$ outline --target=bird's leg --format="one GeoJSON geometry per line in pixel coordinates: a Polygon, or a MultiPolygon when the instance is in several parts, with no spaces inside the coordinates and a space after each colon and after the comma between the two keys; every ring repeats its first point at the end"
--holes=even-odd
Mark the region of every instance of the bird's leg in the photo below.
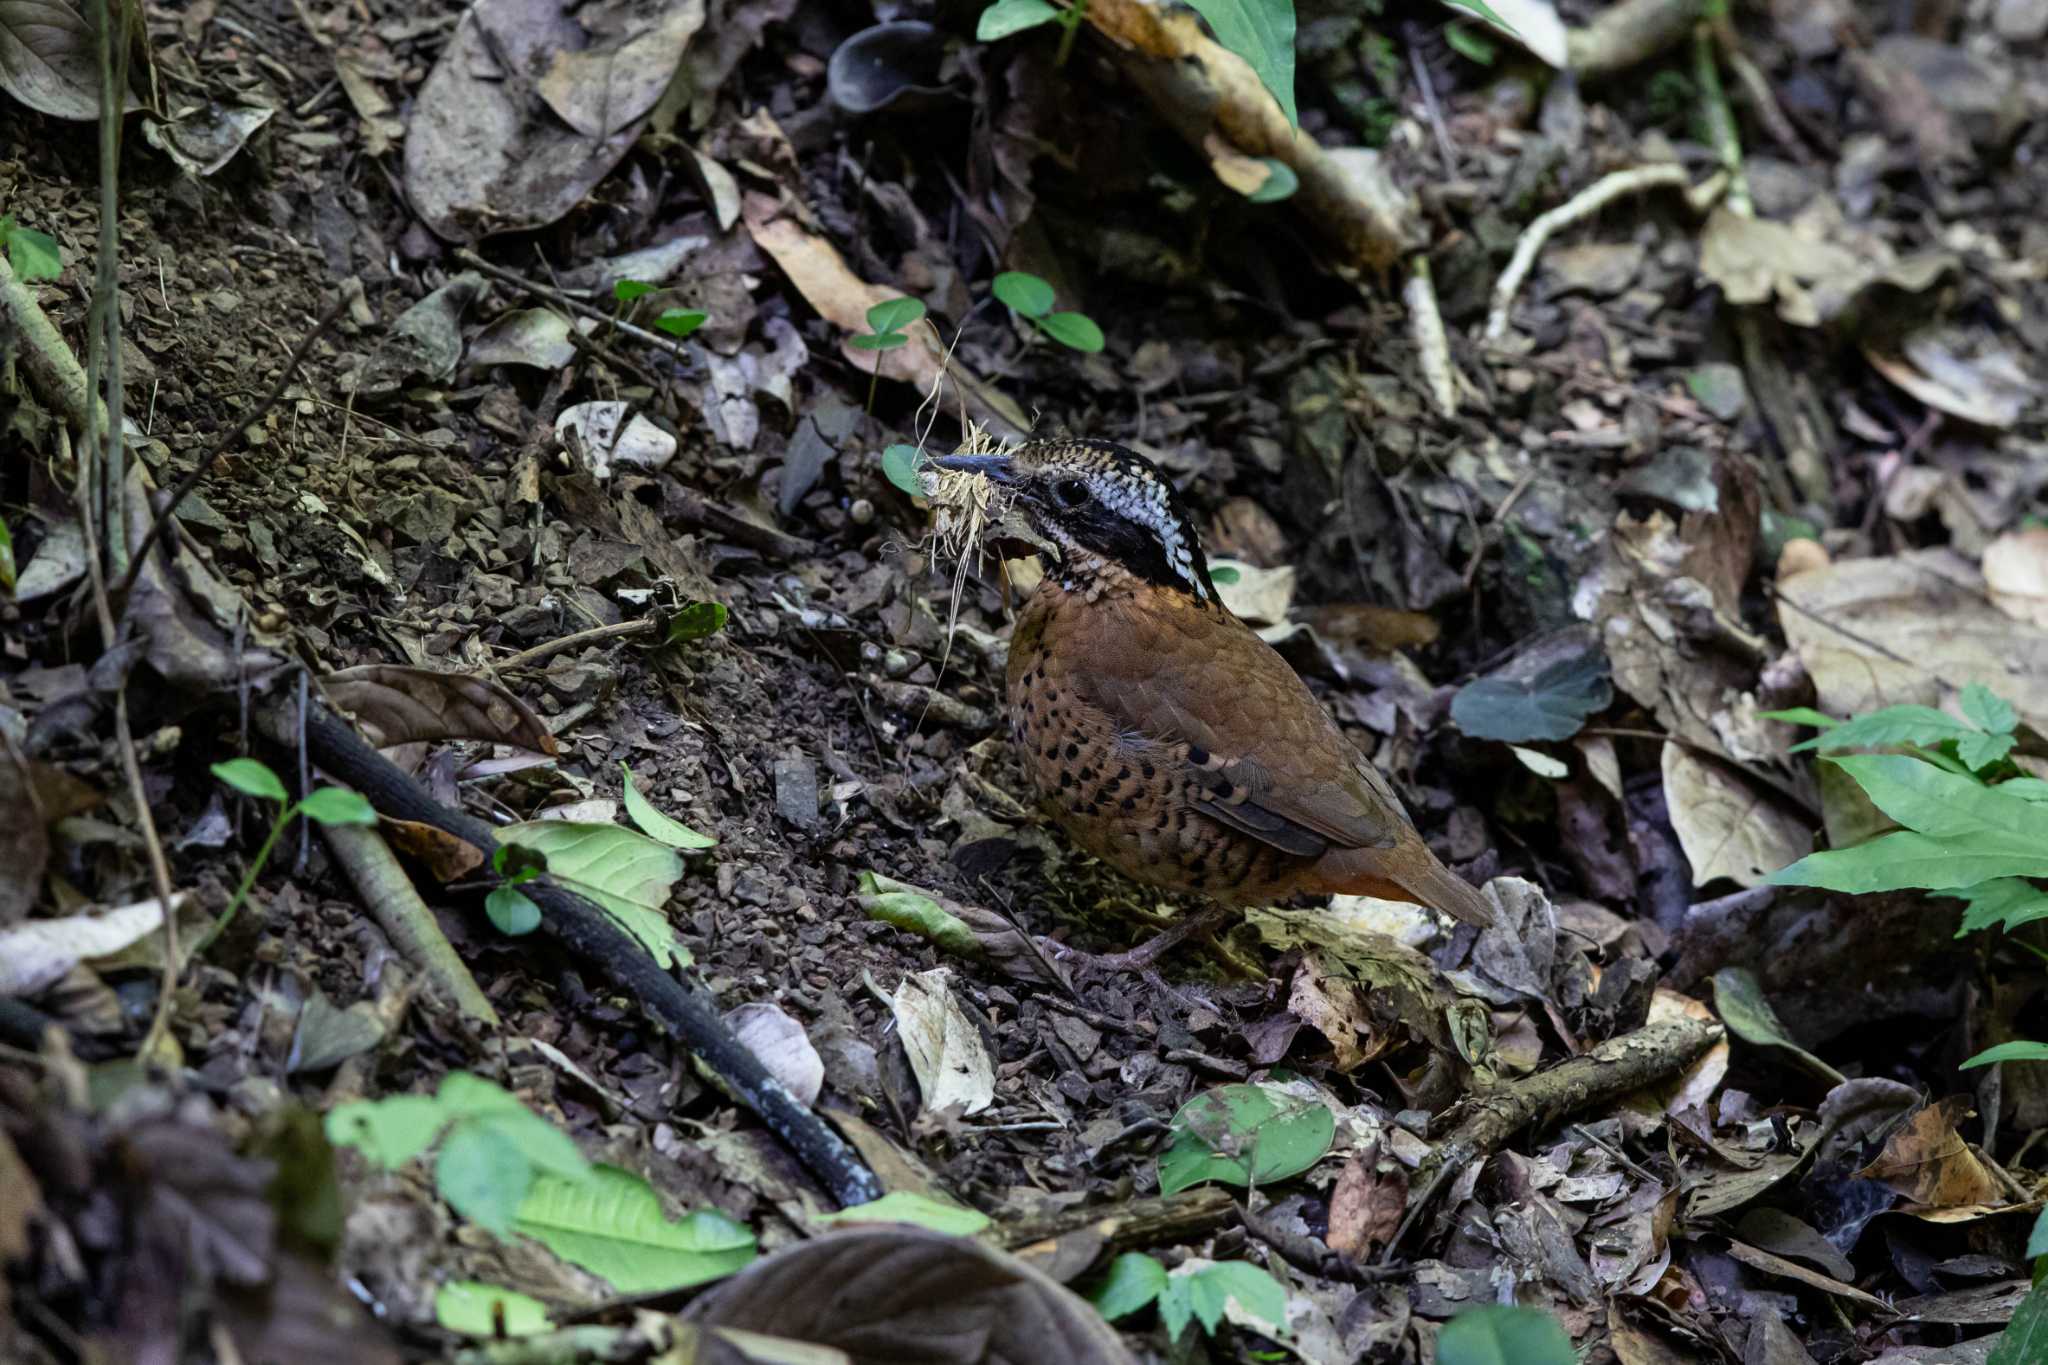
{"type": "Polygon", "coordinates": [[[1058,949],[1061,958],[1078,958],[1087,965],[1114,972],[1121,971],[1149,973],[1161,957],[1190,938],[1208,938],[1231,921],[1239,913],[1233,906],[1213,905],[1194,915],[1185,917],[1135,948],[1116,954],[1089,954],[1076,949],[1058,949]]]}

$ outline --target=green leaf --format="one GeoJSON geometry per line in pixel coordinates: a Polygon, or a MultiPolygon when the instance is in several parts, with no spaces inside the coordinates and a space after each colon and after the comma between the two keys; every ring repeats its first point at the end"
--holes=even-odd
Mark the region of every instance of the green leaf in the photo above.
{"type": "Polygon", "coordinates": [[[17,579],[16,566],[11,534],[4,519],[0,519],[0,592],[12,594],[17,579]]]}
{"type": "Polygon", "coordinates": [[[717,840],[700,833],[666,815],[652,805],[636,786],[629,766],[621,762],[624,785],[624,806],[629,817],[647,834],[673,848],[694,850],[715,847],[717,840]]]}
{"type": "Polygon", "coordinates": [[[1937,896],[1965,901],[1967,906],[1956,933],[1957,937],[1994,927],[2010,932],[2024,924],[2048,918],[2048,893],[2017,877],[2004,877],[1950,891],[1934,892],[1937,896]]]}
{"type": "Polygon", "coordinates": [[[513,1109],[476,1116],[468,1121],[486,1125],[517,1147],[536,1170],[570,1180],[581,1180],[589,1174],[591,1166],[571,1137],[522,1104],[513,1109]]]}
{"type": "Polygon", "coordinates": [[[1054,302],[1054,292],[1050,284],[1040,277],[1025,272],[1007,271],[996,275],[991,287],[997,299],[1018,313],[1028,318],[1039,318],[1050,311],[1054,302]]]}
{"type": "Polygon", "coordinates": [[[671,646],[707,637],[725,628],[729,620],[729,610],[724,604],[716,602],[693,602],[683,606],[669,616],[663,644],[671,646]]]}
{"type": "Polygon", "coordinates": [[[979,942],[967,924],[943,908],[938,901],[920,889],[872,871],[860,873],[857,895],[860,906],[869,917],[924,936],[946,951],[964,955],[978,955],[980,950],[979,942]]]}
{"type": "Polygon", "coordinates": [[[493,1082],[468,1072],[454,1071],[444,1077],[437,1091],[436,1099],[452,1117],[473,1117],[525,1110],[525,1106],[514,1094],[493,1082]]]}
{"type": "Polygon", "coordinates": [[[1452,49],[1481,66],[1492,66],[1498,54],[1497,45],[1488,37],[1477,29],[1458,24],[1449,24],[1443,31],[1446,42],[1452,49]]]}
{"type": "Polygon", "coordinates": [[[495,888],[487,895],[485,905],[487,916],[500,932],[510,937],[521,937],[539,928],[542,918],[542,912],[538,904],[525,894],[509,886],[495,888]]]}
{"type": "Polygon", "coordinates": [[[25,283],[58,278],[62,272],[61,250],[55,238],[42,232],[19,225],[11,216],[0,217],[0,242],[5,244],[11,269],[25,283]]]}
{"type": "Polygon", "coordinates": [[[2037,1279],[1986,1357],[1986,1365],[2038,1365],[2048,1357],[2048,1285],[2037,1279]]]}
{"type": "Polygon", "coordinates": [[[1994,735],[2010,735],[2016,727],[2018,718],[2014,707],[1982,685],[1972,683],[1964,688],[1959,698],[1960,706],[1965,715],[1982,730],[1994,735]]]}
{"type": "Polygon", "coordinates": [[[1213,565],[1210,574],[1212,582],[1219,585],[1229,585],[1237,583],[1241,576],[1240,572],[1237,568],[1226,565],[1213,565]]]}
{"type": "Polygon", "coordinates": [[[1578,1365],[1570,1339],[1556,1320],[1540,1310],[1504,1305],[1489,1305],[1466,1310],[1453,1317],[1443,1328],[1437,1340],[1437,1365],[1578,1365]]]}
{"type": "Polygon", "coordinates": [[[1299,126],[1294,89],[1296,20],[1293,0],[1189,0],[1192,6],[1208,23],[1220,43],[1248,63],[1278,103],[1291,126],[1299,126]]]}
{"type": "Polygon", "coordinates": [[[2023,1040],[2017,1040],[1998,1044],[1977,1054],[1960,1064],[1960,1069],[1969,1069],[1981,1066],[2012,1061],[2048,1061],[2048,1043],[2023,1040]]]}
{"type": "Polygon", "coordinates": [[[634,280],[622,280],[615,283],[614,288],[615,299],[621,302],[629,302],[654,292],[655,286],[650,283],[634,280]]]}
{"type": "Polygon", "coordinates": [[[259,760],[243,757],[212,765],[210,770],[219,780],[245,795],[284,804],[290,799],[282,781],[273,770],[259,760]]]}
{"type": "Polygon", "coordinates": [[[920,457],[916,448],[908,444],[898,443],[886,447],[882,455],[882,470],[891,483],[912,496],[923,496],[924,491],[917,473],[920,457]]]}
{"type": "Polygon", "coordinates": [[[900,1223],[918,1226],[947,1235],[972,1236],[989,1227],[992,1221],[988,1216],[974,1209],[933,1199],[910,1191],[895,1191],[867,1203],[848,1207],[835,1213],[819,1214],[816,1220],[825,1223],[900,1223]]]}
{"type": "MultiPolygon", "coordinates": [[[[1234,1322],[1278,1339],[1287,1335],[1285,1289],[1266,1271],[1245,1261],[1230,1261],[1177,1268],[1160,1294],[1161,1319],[1176,1321],[1183,1327],[1190,1315],[1201,1323],[1205,1332],[1213,1335],[1227,1316],[1234,1322]]],[[[1170,1328],[1178,1337],[1179,1327],[1170,1328]]]]}
{"type": "Polygon", "coordinates": [[[367,799],[352,790],[336,787],[323,787],[315,790],[299,803],[299,813],[320,824],[328,826],[354,825],[361,826],[376,825],[378,816],[367,799]]]}
{"type": "Polygon", "coordinates": [[[1879,811],[1910,830],[1943,839],[1976,835],[2010,837],[2039,850],[2043,872],[2048,872],[2048,813],[1968,777],[1944,771],[1909,754],[1841,755],[1828,759],[1854,778],[1879,811]]]}
{"type": "Polygon", "coordinates": [[[1519,38],[1521,34],[1483,0],[1444,0],[1451,7],[1464,9],[1496,25],[1504,31],[1519,38]]]}
{"type": "Polygon", "coordinates": [[[554,1325],[543,1302],[517,1291],[476,1281],[450,1281],[438,1287],[434,1303],[436,1323],[446,1331],[482,1338],[508,1337],[528,1335],[553,1329],[554,1325]]]}
{"type": "Polygon", "coordinates": [[[427,1150],[452,1115],[437,1097],[422,1095],[401,1095],[373,1101],[354,1101],[336,1106],[325,1116],[324,1127],[329,1142],[335,1146],[353,1148],[378,1167],[391,1170],[427,1150]]]}
{"type": "Polygon", "coordinates": [[[1768,884],[1810,886],[1852,894],[1913,889],[1952,890],[2003,877],[2043,875],[2048,852],[2039,846],[2016,846],[2010,836],[1972,835],[1938,839],[1908,830],[1893,832],[1848,849],[1811,854],[1768,878],[1768,884]]]}
{"type": "Polygon", "coordinates": [[[497,836],[541,853],[546,859],[550,875],[593,900],[648,949],[659,965],[665,968],[689,956],[677,941],[665,909],[672,887],[684,872],[680,856],[672,849],[632,830],[609,824],[542,820],[517,823],[498,829],[497,836]]]}
{"type": "Polygon", "coordinates": [[[1090,1300],[1105,1320],[1114,1321],[1138,1311],[1155,1300],[1168,1283],[1166,1268],[1156,1259],[1141,1252],[1125,1252],[1113,1261],[1104,1279],[1090,1295],[1090,1300]]]}
{"type": "Polygon", "coordinates": [[[2002,760],[2015,746],[2015,737],[2010,734],[1994,734],[1970,733],[1957,740],[1956,755],[1972,771],[1982,770],[2002,760]]]}
{"type": "Polygon", "coordinates": [[[895,333],[925,317],[927,310],[924,302],[912,297],[899,297],[881,301],[867,310],[866,321],[873,332],[878,334],[895,333]]]}
{"type": "Polygon", "coordinates": [[[1249,202],[1262,204],[1282,201],[1294,195],[1299,189],[1299,177],[1292,167],[1276,158],[1264,156],[1260,160],[1267,166],[1269,173],[1267,179],[1246,197],[1249,202]]]}
{"type": "Polygon", "coordinates": [[[516,1230],[541,1242],[558,1256],[606,1280],[622,1294],[635,1295],[665,1291],[723,1277],[745,1266],[756,1254],[752,1231],[717,1212],[696,1212],[674,1222],[666,1217],[656,1192],[642,1178],[615,1167],[599,1164],[580,1182],[541,1174],[517,1211],[516,1230]]]}
{"type": "Polygon", "coordinates": [[[1461,688],[1453,697],[1450,714],[1461,730],[1476,738],[1523,744],[1538,740],[1565,740],[1576,734],[1589,716],[1605,708],[1612,700],[1607,661],[1598,650],[1590,649],[1580,654],[1556,661],[1527,680],[1499,674],[1475,680],[1461,688]]]}
{"type": "Polygon", "coordinates": [[[1105,337],[1098,325],[1086,315],[1078,312],[1066,311],[1051,314],[1035,319],[1036,325],[1049,336],[1067,347],[1086,353],[1097,353],[1104,349],[1105,337]]]}
{"type": "Polygon", "coordinates": [[[848,344],[859,350],[880,351],[893,349],[907,344],[908,338],[900,332],[879,334],[859,334],[848,339],[848,344]]]}
{"type": "Polygon", "coordinates": [[[2048,1208],[2044,1208],[2037,1217],[2030,1232],[2025,1253],[2026,1258],[2031,1261],[2048,1254],[2048,1208]]]}
{"type": "Polygon", "coordinates": [[[663,312],[654,320],[653,327],[679,338],[686,337],[701,327],[707,320],[708,316],[705,312],[692,310],[670,309],[663,312]]]}
{"type": "Polygon", "coordinates": [[[1059,11],[1044,0],[999,0],[982,11],[975,35],[980,42],[994,42],[1059,18],[1059,11]]]}
{"type": "Polygon", "coordinates": [[[2035,778],[2021,777],[1998,784],[1997,788],[2001,793],[2034,803],[2048,802],[2048,780],[2035,778]]]}
{"type": "Polygon", "coordinates": [[[1226,1085],[1197,1096],[1181,1108],[1170,1124],[1171,1143],[1158,1159],[1160,1194],[1166,1196],[1207,1180],[1243,1186],[1285,1179],[1308,1169],[1328,1151],[1334,1135],[1334,1118],[1323,1104],[1301,1101],[1276,1087],[1251,1084],[1226,1085]]]}
{"type": "Polygon", "coordinates": [[[1746,968],[1729,967],[1720,969],[1713,978],[1716,1009],[1731,1032],[1750,1044],[1780,1048],[1792,1054],[1811,1072],[1839,1085],[1846,1079],[1840,1072],[1799,1045],[1792,1039],[1770,1004],[1756,975],[1746,968]]]}
{"type": "MultiPolygon", "coordinates": [[[[1911,744],[1931,747],[1945,740],[1959,738],[1971,733],[1973,727],[1933,707],[1907,704],[1889,707],[1836,725],[1826,733],[1809,739],[1793,747],[1793,752],[1812,750],[1828,753],[1864,748],[1880,748],[1911,744]]],[[[1781,718],[1793,713],[1782,713],[1769,718],[1781,718]]]]}
{"type": "Polygon", "coordinates": [[[1759,713],[1762,718],[1789,724],[1802,725],[1830,729],[1840,726],[1843,722],[1811,708],[1796,707],[1782,710],[1759,713]]]}
{"type": "Polygon", "coordinates": [[[535,1178],[533,1166],[518,1144],[493,1124],[473,1118],[457,1122],[441,1145],[435,1164],[436,1187],[443,1199],[460,1214],[501,1238],[511,1233],[515,1215],[535,1178]]]}

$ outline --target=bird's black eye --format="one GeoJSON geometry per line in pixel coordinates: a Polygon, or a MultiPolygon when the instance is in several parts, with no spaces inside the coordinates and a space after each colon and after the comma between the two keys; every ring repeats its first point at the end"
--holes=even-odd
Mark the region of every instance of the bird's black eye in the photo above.
{"type": "Polygon", "coordinates": [[[1056,499],[1062,507],[1069,509],[1077,508],[1089,501],[1090,493],[1086,483],[1079,479],[1069,478],[1056,481],[1053,486],[1053,492],[1056,499]]]}

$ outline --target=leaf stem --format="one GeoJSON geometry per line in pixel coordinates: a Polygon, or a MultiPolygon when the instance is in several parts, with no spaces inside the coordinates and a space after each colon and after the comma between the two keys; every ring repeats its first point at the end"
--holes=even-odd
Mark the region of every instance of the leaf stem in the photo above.
{"type": "Polygon", "coordinates": [[[261,845],[227,907],[193,946],[190,956],[196,960],[230,924],[248,895],[282,834],[299,812],[299,805],[295,803],[286,809],[274,824],[261,845]]]}

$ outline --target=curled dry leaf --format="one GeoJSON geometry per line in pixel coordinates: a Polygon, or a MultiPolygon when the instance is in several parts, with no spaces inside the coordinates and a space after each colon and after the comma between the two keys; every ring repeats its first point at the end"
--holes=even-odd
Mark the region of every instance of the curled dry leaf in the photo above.
{"type": "Polygon", "coordinates": [[[1327,1244],[1341,1255],[1359,1260],[1390,1242],[1406,1209],[1408,1190],[1406,1171],[1395,1162],[1380,1162],[1377,1144],[1348,1160],[1331,1195],[1327,1244]]]}
{"type": "Polygon", "coordinates": [[[863,1365],[921,1359],[1004,1364],[1056,1360],[1066,1365],[1132,1365],[1119,1336],[1086,1301],[1021,1260],[968,1239],[894,1225],[858,1227],[785,1248],[709,1291],[688,1309],[689,1318],[704,1325],[773,1333],[840,1350],[863,1365]]]}
{"type": "Polygon", "coordinates": [[[598,400],[568,406],[560,414],[554,428],[566,447],[572,442],[597,478],[609,477],[614,463],[654,470],[662,469],[676,454],[678,439],[621,400],[598,400]]]}
{"type": "MultiPolygon", "coordinates": [[[[0,932],[0,999],[34,995],[63,977],[78,963],[117,952],[157,929],[162,923],[162,903],[154,898],[97,914],[83,913],[56,919],[30,920],[0,932]]],[[[174,897],[174,905],[183,905],[183,895],[174,897]]]]}
{"type": "Polygon", "coordinates": [[[1991,1203],[2000,1197],[2001,1187],[1956,1128],[1971,1112],[1971,1103],[1966,1096],[1952,1096],[1918,1110],[1905,1125],[1892,1133],[1879,1157],[1856,1174],[1858,1178],[1878,1180],[1917,1205],[1936,1209],[1991,1203]]]}
{"type": "Polygon", "coordinates": [[[749,1002],[727,1012],[725,1018],[740,1042],[759,1059],[765,1068],[806,1106],[813,1104],[821,1091],[824,1077],[824,1064],[801,1023],[770,1002],[749,1002]]]}
{"type": "Polygon", "coordinates": [[[321,684],[331,702],[352,714],[373,744],[380,748],[415,742],[463,739],[510,745],[553,756],[559,750],[556,742],[536,713],[499,683],[475,676],[394,665],[366,665],[326,675],[321,684]]]}

